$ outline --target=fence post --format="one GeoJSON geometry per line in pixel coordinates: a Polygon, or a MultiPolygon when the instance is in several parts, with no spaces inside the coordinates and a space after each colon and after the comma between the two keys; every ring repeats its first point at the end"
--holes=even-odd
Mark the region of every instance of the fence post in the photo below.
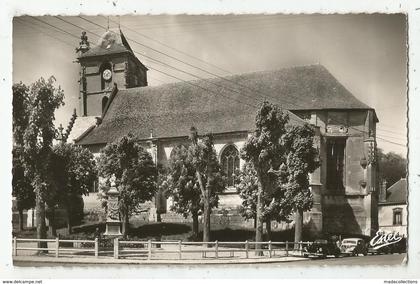
{"type": "Polygon", "coordinates": [[[148,260],[151,260],[152,254],[152,242],[150,238],[148,241],[148,260]]]}
{"type": "Polygon", "coordinates": [[[217,260],[218,258],[218,240],[216,240],[215,243],[215,256],[217,260]]]}
{"type": "Polygon", "coordinates": [[[246,257],[248,260],[249,256],[249,242],[247,239],[245,243],[245,249],[246,257]]]}
{"type": "Polygon", "coordinates": [[[179,250],[178,255],[180,260],[182,257],[182,240],[181,240],[179,241],[178,242],[178,246],[179,250]]]}
{"type": "Polygon", "coordinates": [[[55,253],[55,257],[58,258],[59,256],[59,239],[60,238],[56,237],[55,242],[56,246],[55,253]]]}
{"type": "Polygon", "coordinates": [[[99,254],[98,238],[95,238],[94,249],[95,257],[97,258],[99,254]]]}
{"type": "Polygon", "coordinates": [[[286,258],[288,255],[289,244],[288,241],[286,241],[286,258]]]}
{"type": "Polygon", "coordinates": [[[118,259],[119,257],[119,240],[120,239],[116,238],[114,240],[114,259],[118,259]]]}
{"type": "Polygon", "coordinates": [[[17,238],[15,237],[13,237],[13,255],[16,256],[17,254],[17,238]]]}
{"type": "Polygon", "coordinates": [[[272,242],[270,239],[268,246],[269,244],[269,258],[273,257],[272,256],[272,242]]]}

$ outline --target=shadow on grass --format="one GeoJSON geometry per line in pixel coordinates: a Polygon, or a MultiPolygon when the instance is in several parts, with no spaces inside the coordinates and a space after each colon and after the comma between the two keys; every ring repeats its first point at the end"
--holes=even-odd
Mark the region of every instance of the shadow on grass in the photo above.
{"type": "MultiPolygon", "coordinates": [[[[173,237],[187,234],[191,233],[191,226],[186,224],[174,223],[154,223],[152,224],[147,224],[134,228],[130,228],[129,232],[129,236],[132,237],[144,238],[148,237],[153,238],[158,238],[162,236],[173,236],[173,237]]],[[[186,236],[183,236],[182,239],[186,236]]]]}

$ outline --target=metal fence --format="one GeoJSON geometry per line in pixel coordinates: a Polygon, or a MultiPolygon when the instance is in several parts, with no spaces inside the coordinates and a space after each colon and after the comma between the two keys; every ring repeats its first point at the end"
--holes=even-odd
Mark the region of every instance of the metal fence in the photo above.
{"type": "Polygon", "coordinates": [[[170,241],[137,241],[121,240],[115,237],[111,248],[101,248],[99,240],[62,240],[58,238],[54,239],[31,239],[13,238],[13,255],[16,256],[20,250],[46,251],[49,253],[53,252],[56,258],[67,253],[97,257],[101,254],[115,259],[136,257],[148,260],[157,259],[197,259],[212,258],[216,259],[225,258],[245,258],[266,257],[271,258],[278,257],[301,256],[304,247],[309,245],[311,242],[274,242],[270,241],[262,242],[247,241],[239,242],[196,242],[172,240],[170,241]],[[36,243],[38,247],[23,247],[18,245],[25,242],[36,243]],[[39,242],[46,242],[47,248],[42,248],[38,246],[39,242]],[[65,243],[72,243],[71,247],[61,247],[65,243]],[[81,244],[88,247],[83,248],[81,244]],[[49,243],[52,247],[47,247],[49,243]]]}

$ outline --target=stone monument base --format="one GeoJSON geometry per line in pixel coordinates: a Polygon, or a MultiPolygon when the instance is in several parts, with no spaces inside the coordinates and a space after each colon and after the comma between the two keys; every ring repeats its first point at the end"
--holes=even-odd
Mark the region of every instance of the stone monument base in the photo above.
{"type": "Polygon", "coordinates": [[[106,226],[106,231],[103,236],[115,238],[116,237],[121,237],[122,235],[120,226],[121,222],[117,221],[107,221],[106,226]]]}

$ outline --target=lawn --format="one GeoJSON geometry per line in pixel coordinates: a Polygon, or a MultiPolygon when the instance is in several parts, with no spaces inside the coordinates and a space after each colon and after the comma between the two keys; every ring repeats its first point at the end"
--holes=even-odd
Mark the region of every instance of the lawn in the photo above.
{"type": "MultiPolygon", "coordinates": [[[[128,236],[129,239],[144,240],[152,239],[157,240],[176,240],[191,241],[192,232],[191,231],[192,224],[188,223],[144,223],[142,224],[131,224],[128,236]]],[[[255,230],[237,227],[235,228],[216,228],[211,231],[211,240],[226,241],[238,241],[255,240],[255,230]]],[[[98,228],[102,235],[105,231],[105,223],[97,223],[93,224],[86,224],[74,227],[72,235],[60,234],[60,237],[74,239],[95,239],[96,228],[98,228]]],[[[293,241],[294,235],[293,229],[289,230],[281,231],[273,231],[271,239],[273,241],[293,241]]],[[[22,232],[17,232],[14,234],[18,237],[27,238],[36,238],[36,231],[35,227],[30,229],[27,229],[22,232]]],[[[202,232],[200,229],[198,240],[202,240],[202,232]]],[[[309,238],[305,238],[306,232],[304,232],[304,241],[309,238]]]]}

